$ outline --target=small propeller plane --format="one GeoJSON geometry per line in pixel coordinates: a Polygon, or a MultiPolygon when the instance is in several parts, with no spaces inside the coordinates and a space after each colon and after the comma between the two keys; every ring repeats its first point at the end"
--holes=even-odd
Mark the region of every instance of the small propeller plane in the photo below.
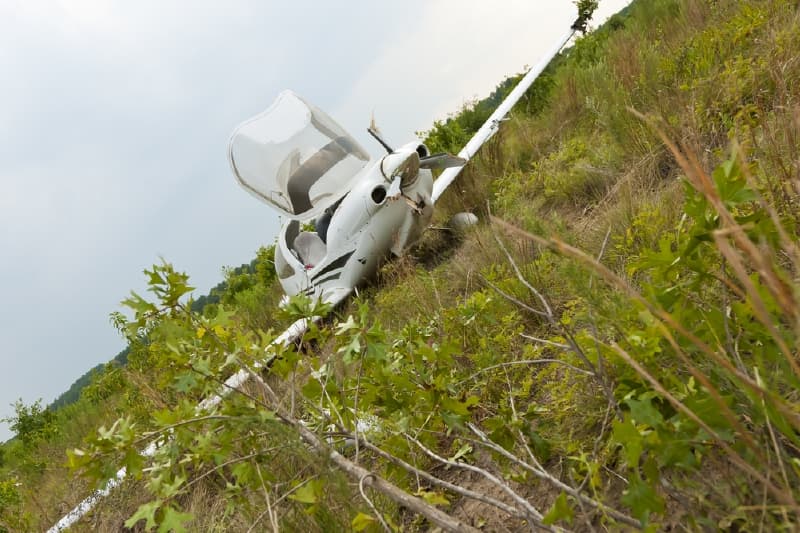
{"type": "Polygon", "coordinates": [[[446,154],[431,154],[425,145],[417,141],[392,149],[372,122],[368,131],[388,153],[376,161],[339,125],[324,112],[291,91],[283,91],[267,110],[239,125],[232,134],[228,149],[229,162],[234,175],[242,187],[286,217],[275,248],[275,265],[278,278],[288,298],[300,294],[334,305],[340,303],[359,285],[371,277],[384,259],[391,255],[400,256],[417,241],[430,222],[436,202],[467,162],[498,129],[505,116],[547,65],[581,26],[579,19],[548,54],[528,72],[457,156],[446,154]],[[445,169],[434,183],[432,169],[445,169]]]}
{"type": "Polygon", "coordinates": [[[392,254],[399,256],[417,241],[430,222],[434,206],[432,169],[462,167],[467,159],[445,154],[430,154],[424,143],[411,142],[393,150],[372,123],[368,130],[388,152],[376,161],[344,130],[325,113],[288,89],[281,93],[267,110],[237,127],[230,140],[228,155],[234,175],[245,189],[287,218],[280,231],[275,251],[275,264],[278,277],[287,296],[301,294],[330,303],[338,303],[360,283],[374,274],[383,259],[392,254]]]}

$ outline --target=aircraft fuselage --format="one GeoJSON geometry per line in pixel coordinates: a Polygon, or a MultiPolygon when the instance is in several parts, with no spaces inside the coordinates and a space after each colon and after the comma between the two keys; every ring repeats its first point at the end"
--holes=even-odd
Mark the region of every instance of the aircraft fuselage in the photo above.
{"type": "Polygon", "coordinates": [[[419,156],[426,151],[419,143],[410,143],[369,166],[332,213],[326,235],[322,236],[309,228],[304,232],[299,221],[292,219],[282,226],[276,249],[276,267],[280,283],[288,296],[303,293],[312,298],[335,301],[338,293],[349,292],[361,282],[373,277],[382,261],[392,254],[399,256],[418,239],[429,223],[433,212],[431,197],[433,182],[431,171],[419,168],[419,156]]]}

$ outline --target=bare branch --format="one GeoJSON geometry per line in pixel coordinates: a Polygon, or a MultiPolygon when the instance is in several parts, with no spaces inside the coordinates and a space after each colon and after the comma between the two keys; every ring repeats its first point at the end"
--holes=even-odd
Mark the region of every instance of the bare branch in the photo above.
{"type": "Polygon", "coordinates": [[[367,478],[374,477],[374,474],[369,473],[362,477],[359,481],[359,491],[361,495],[379,521],[385,532],[392,533],[392,530],[386,522],[371,500],[366,494],[364,490],[364,482],[367,478]]]}
{"type": "Polygon", "coordinates": [[[485,276],[480,275],[481,279],[491,288],[496,292],[514,304],[531,313],[543,317],[547,317],[546,313],[530,306],[513,296],[505,292],[487,279],[485,276]]]}
{"type": "Polygon", "coordinates": [[[366,440],[362,438],[362,445],[366,448],[420,478],[424,479],[432,484],[451,491],[465,497],[486,503],[503,511],[512,516],[520,518],[524,518],[525,514],[513,507],[482,493],[475,492],[436,477],[424,470],[420,469],[385,451],[366,440]]]}
{"type": "Polygon", "coordinates": [[[496,241],[506,256],[515,272],[517,277],[521,283],[531,291],[539,300],[545,310],[545,315],[552,321],[554,317],[552,309],[547,301],[542,294],[525,279],[513,258],[500,238],[495,233],[493,235],[496,241]]]}
{"type": "Polygon", "coordinates": [[[554,531],[554,529],[542,523],[543,515],[524,498],[516,492],[505,482],[484,469],[467,463],[462,463],[443,458],[428,448],[415,438],[407,434],[404,435],[413,442],[428,456],[448,466],[471,471],[479,474],[496,485],[515,501],[526,513],[532,521],[541,527],[549,531],[554,531]]]}
{"type": "Polygon", "coordinates": [[[432,523],[446,531],[459,532],[480,533],[477,529],[446,513],[429,504],[422,499],[409,494],[395,485],[347,459],[325,443],[314,433],[297,420],[286,417],[286,421],[298,432],[303,440],[313,448],[322,453],[326,454],[331,461],[344,472],[354,479],[363,480],[364,485],[371,487],[400,505],[423,516],[432,523]]]}
{"type": "MultiPolygon", "coordinates": [[[[269,516],[272,523],[272,508],[268,505],[266,510],[259,514],[249,528],[248,527],[247,533],[252,533],[256,527],[261,521],[265,516],[269,516]]],[[[277,532],[273,522],[273,532],[277,532]]]]}
{"type": "Polygon", "coordinates": [[[265,497],[265,501],[267,508],[266,510],[270,519],[270,523],[272,527],[274,533],[278,533],[279,529],[277,525],[277,518],[272,506],[271,501],[270,495],[263,477],[260,466],[257,462],[256,465],[256,470],[258,474],[261,485],[264,492],[265,497]]]}
{"type": "MultiPolygon", "coordinates": [[[[540,292],[527,281],[508,250],[497,234],[493,233],[494,238],[506,256],[520,282],[532,292],[537,298],[545,309],[545,315],[551,325],[563,334],[563,336],[567,341],[570,348],[582,361],[591,372],[596,382],[600,387],[609,402],[616,402],[611,388],[608,382],[591,361],[568,329],[557,320],[549,303],[542,293],[540,292]]],[[[514,227],[490,214],[490,220],[493,222],[501,222],[503,227],[514,227]]]]}
{"type": "Polygon", "coordinates": [[[558,343],[544,339],[539,338],[525,334],[521,333],[520,336],[526,339],[560,349],[569,350],[570,346],[566,344],[558,343]]]}
{"type": "Polygon", "coordinates": [[[566,493],[583,502],[604,512],[619,522],[638,528],[642,527],[639,521],[585,495],[551,475],[536,460],[536,466],[532,466],[506,450],[492,441],[479,429],[471,423],[467,426],[476,434],[483,444],[530,472],[539,478],[547,481],[566,493]]]}

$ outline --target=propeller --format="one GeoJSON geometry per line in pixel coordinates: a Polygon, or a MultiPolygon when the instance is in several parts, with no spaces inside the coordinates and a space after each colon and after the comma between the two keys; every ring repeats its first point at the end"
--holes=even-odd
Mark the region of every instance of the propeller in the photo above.
{"type": "Polygon", "coordinates": [[[393,152],[383,158],[380,165],[381,171],[385,179],[391,183],[399,176],[402,180],[402,184],[403,188],[413,184],[416,180],[420,169],[420,159],[418,153],[413,151],[402,150],[398,152],[393,152]]]}
{"type": "Polygon", "coordinates": [[[415,151],[409,152],[407,150],[395,151],[383,137],[376,123],[373,112],[367,132],[381,144],[388,154],[381,161],[381,171],[385,179],[391,183],[388,195],[391,199],[399,197],[402,189],[415,183],[420,169],[442,169],[460,167],[466,164],[466,159],[445,153],[429,154],[426,146],[420,144],[415,151]]]}
{"type": "Polygon", "coordinates": [[[387,152],[389,154],[393,153],[394,151],[388,143],[383,138],[381,133],[376,124],[375,120],[374,111],[371,117],[370,125],[366,131],[377,140],[384,148],[387,152]]]}
{"type": "MultiPolygon", "coordinates": [[[[446,153],[440,153],[429,155],[424,155],[428,149],[423,147],[423,152],[420,153],[419,164],[419,168],[430,169],[443,169],[464,166],[468,160],[446,153]]],[[[390,154],[394,153],[394,149],[389,144],[383,137],[376,123],[374,112],[373,112],[367,132],[380,143],[383,148],[390,154]]]]}

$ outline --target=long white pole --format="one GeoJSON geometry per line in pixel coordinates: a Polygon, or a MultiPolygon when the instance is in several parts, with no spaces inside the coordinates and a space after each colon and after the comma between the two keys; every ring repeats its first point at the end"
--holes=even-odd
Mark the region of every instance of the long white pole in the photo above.
{"type": "MultiPolygon", "coordinates": [[[[533,67],[529,71],[496,109],[460,152],[458,156],[468,161],[472,158],[482,145],[498,131],[500,123],[505,116],[524,94],[547,66],[573,36],[577,30],[571,28],[543,58],[533,67]]],[[[432,199],[434,203],[455,179],[464,167],[464,166],[445,169],[435,182],[433,186],[432,199]]]]}

